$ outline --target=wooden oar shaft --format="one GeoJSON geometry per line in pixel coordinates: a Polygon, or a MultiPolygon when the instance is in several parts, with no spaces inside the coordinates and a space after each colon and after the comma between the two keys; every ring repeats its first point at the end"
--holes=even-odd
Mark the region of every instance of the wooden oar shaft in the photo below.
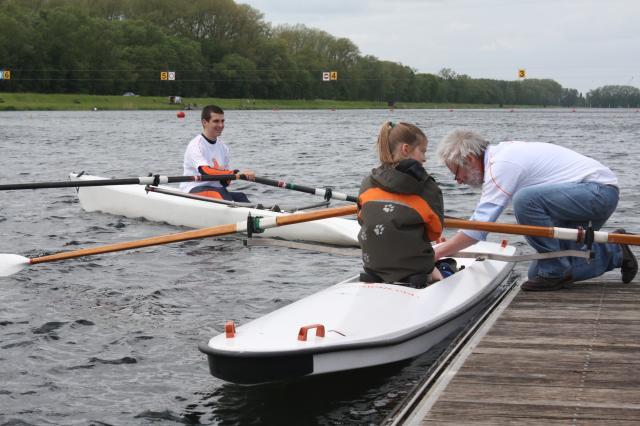
{"type": "Polygon", "coordinates": [[[522,225],[474,221],[459,219],[445,218],[445,227],[450,228],[464,229],[512,234],[533,236],[553,238],[554,234],[553,228],[545,227],[522,225]]]}
{"type": "Polygon", "coordinates": [[[630,245],[640,245],[640,235],[628,234],[623,234],[609,233],[607,242],[614,243],[630,245]]]}
{"type": "Polygon", "coordinates": [[[86,256],[146,247],[209,237],[227,235],[237,232],[237,224],[228,224],[207,228],[155,237],[122,243],[118,243],[92,248],[83,249],[51,255],[34,258],[30,259],[29,263],[33,264],[56,261],[86,256]]]}
{"type": "MultiPolygon", "coordinates": [[[[450,218],[445,218],[445,227],[450,228],[465,229],[510,234],[562,239],[563,240],[584,241],[585,237],[585,231],[571,228],[549,227],[545,227],[526,225],[471,221],[467,220],[450,218]]],[[[615,233],[610,233],[602,231],[594,231],[594,242],[599,243],[611,243],[635,245],[640,245],[640,235],[615,233]]]]}
{"type": "MultiPolygon", "coordinates": [[[[195,230],[121,243],[111,244],[99,247],[83,249],[50,255],[29,259],[29,264],[35,264],[49,262],[126,250],[203,238],[233,234],[247,230],[247,222],[239,222],[234,224],[228,224],[195,230]]],[[[279,216],[272,218],[267,218],[259,224],[262,229],[266,229],[275,227],[352,214],[356,212],[356,205],[349,205],[310,212],[279,216]]]]}
{"type": "Polygon", "coordinates": [[[301,215],[305,215],[304,221],[310,221],[328,218],[338,216],[343,216],[357,213],[357,205],[347,205],[349,206],[344,206],[321,210],[312,212],[279,216],[276,217],[276,226],[280,226],[298,223],[302,221],[296,217],[301,215]]]}

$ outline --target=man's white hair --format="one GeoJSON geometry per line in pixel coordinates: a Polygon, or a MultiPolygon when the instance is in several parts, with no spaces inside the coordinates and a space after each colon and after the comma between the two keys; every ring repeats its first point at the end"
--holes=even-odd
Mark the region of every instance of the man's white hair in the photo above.
{"type": "Polygon", "coordinates": [[[481,157],[490,143],[477,133],[463,129],[456,129],[443,138],[438,145],[437,154],[442,163],[462,166],[465,159],[470,155],[481,157]]]}

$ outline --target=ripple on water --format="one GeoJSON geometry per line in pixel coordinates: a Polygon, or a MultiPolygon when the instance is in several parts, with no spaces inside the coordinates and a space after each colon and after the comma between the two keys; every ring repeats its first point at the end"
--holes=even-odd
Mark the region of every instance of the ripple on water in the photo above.
{"type": "Polygon", "coordinates": [[[63,322],[51,321],[53,322],[48,322],[39,327],[31,329],[34,334],[45,334],[50,333],[64,326],[68,322],[63,322]]]}
{"type": "Polygon", "coordinates": [[[127,356],[121,358],[115,359],[106,359],[95,357],[90,358],[89,361],[90,363],[105,364],[113,365],[128,364],[135,364],[138,362],[136,358],[127,356]]]}

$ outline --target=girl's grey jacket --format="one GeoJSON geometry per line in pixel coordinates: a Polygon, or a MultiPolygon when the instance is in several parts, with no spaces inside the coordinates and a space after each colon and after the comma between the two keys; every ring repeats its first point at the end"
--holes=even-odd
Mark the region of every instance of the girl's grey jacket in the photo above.
{"type": "Polygon", "coordinates": [[[385,282],[407,282],[409,277],[419,274],[430,274],[435,266],[434,252],[430,242],[441,237],[444,221],[444,211],[442,193],[437,183],[416,160],[408,159],[400,162],[395,168],[384,165],[372,170],[371,174],[364,179],[361,185],[358,203],[358,218],[361,228],[358,238],[361,245],[365,272],[381,278],[385,282]]]}

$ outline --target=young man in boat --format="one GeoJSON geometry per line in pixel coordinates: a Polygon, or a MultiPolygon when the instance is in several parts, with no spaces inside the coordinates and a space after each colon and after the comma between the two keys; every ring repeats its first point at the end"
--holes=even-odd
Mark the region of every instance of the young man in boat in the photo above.
{"type": "Polygon", "coordinates": [[[442,234],[444,209],[442,194],[438,185],[423,167],[428,140],[424,133],[413,124],[385,122],[378,135],[377,146],[381,165],[362,181],[358,203],[358,219],[362,227],[358,237],[361,246],[365,273],[360,276],[364,282],[402,282],[416,288],[422,288],[432,282],[442,279],[441,273],[435,266],[434,251],[430,242],[438,239],[442,234]]]}
{"type": "MultiPolygon", "coordinates": [[[[185,152],[183,166],[184,170],[183,175],[187,176],[208,175],[225,175],[242,173],[247,176],[250,181],[256,176],[252,170],[233,170],[229,169],[230,156],[228,147],[220,137],[224,129],[225,122],[224,111],[216,105],[209,105],[204,107],[201,113],[201,123],[204,131],[190,141],[185,152]]],[[[180,185],[182,191],[213,198],[239,202],[250,202],[245,193],[239,192],[232,192],[227,190],[230,181],[207,181],[203,182],[185,182],[180,185]]]]}
{"type": "MultiPolygon", "coordinates": [[[[492,145],[477,133],[460,129],[452,132],[441,141],[438,150],[439,159],[448,167],[457,183],[482,188],[481,197],[470,220],[494,222],[511,202],[518,224],[548,227],[587,228],[591,225],[596,231],[601,228],[616,208],[619,198],[618,179],[612,171],[597,161],[566,148],[551,143],[511,141],[492,145]]],[[[527,281],[522,284],[522,289],[529,291],[548,291],[561,289],[574,282],[597,277],[615,268],[621,268],[623,283],[633,281],[638,269],[637,260],[627,245],[599,243],[592,246],[592,259],[565,257],[537,260],[530,265],[527,281]]],[[[450,255],[486,238],[486,232],[464,230],[436,248],[436,258],[450,255]]],[[[525,237],[528,243],[539,253],[584,249],[583,245],[575,242],[541,237],[525,237]]]]}

